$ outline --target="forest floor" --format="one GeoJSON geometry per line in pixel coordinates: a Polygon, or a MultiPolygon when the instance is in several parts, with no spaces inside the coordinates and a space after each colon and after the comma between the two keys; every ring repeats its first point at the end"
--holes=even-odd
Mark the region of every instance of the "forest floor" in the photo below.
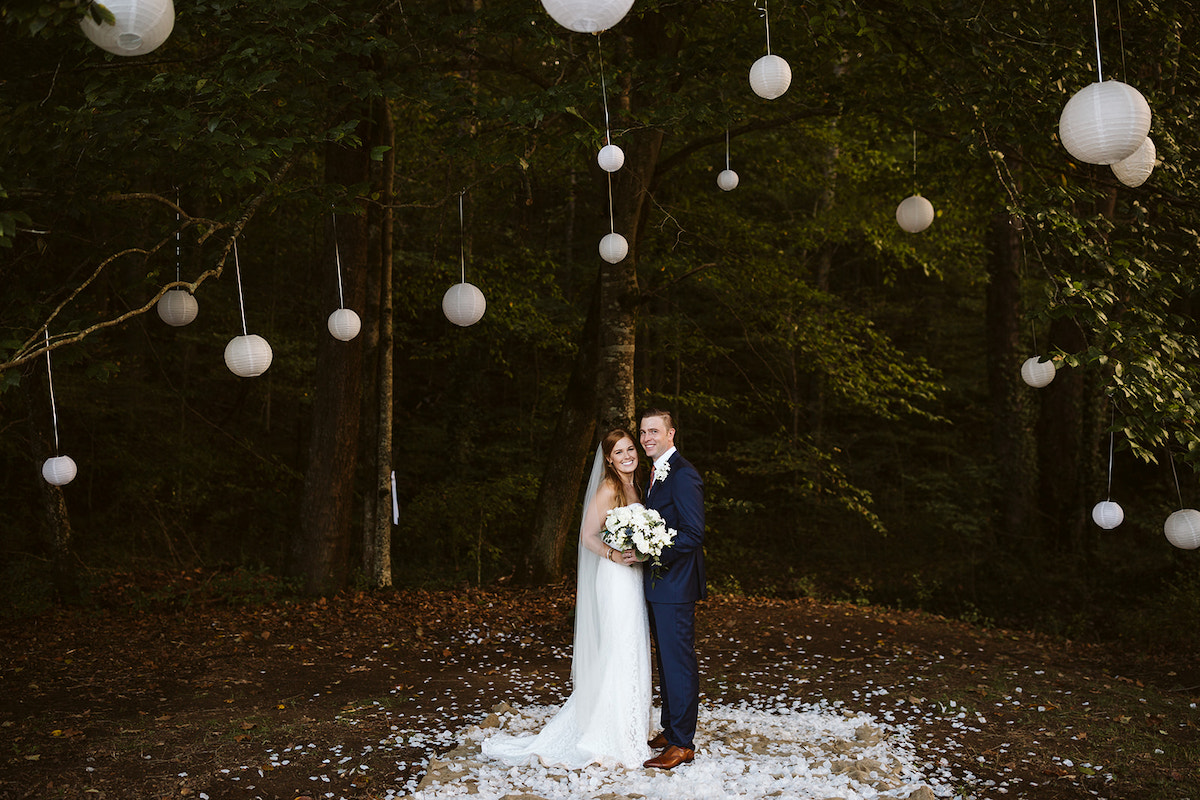
{"type": "MultiPolygon", "coordinates": [[[[0,620],[4,649],[0,656],[0,798],[399,798],[430,787],[428,779],[501,701],[516,707],[560,702],[569,685],[572,590],[564,585],[535,590],[388,591],[314,600],[274,599],[252,603],[212,590],[212,575],[120,576],[93,594],[93,606],[0,620]]],[[[717,596],[699,605],[698,637],[704,709],[779,709],[781,699],[828,716],[869,715],[907,748],[927,787],[911,797],[1014,798],[1200,798],[1200,663],[1186,659],[1058,640],[1020,631],[985,629],[931,615],[844,604],[717,596]]],[[[703,744],[695,763],[658,776],[686,775],[707,757],[703,744]]],[[[712,797],[738,796],[717,784],[703,793],[712,797]]],[[[907,797],[913,786],[886,796],[907,797]]]]}

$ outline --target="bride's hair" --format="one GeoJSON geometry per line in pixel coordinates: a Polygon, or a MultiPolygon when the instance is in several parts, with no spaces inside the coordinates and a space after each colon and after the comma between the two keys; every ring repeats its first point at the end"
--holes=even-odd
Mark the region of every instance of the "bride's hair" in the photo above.
{"type": "MultiPolygon", "coordinates": [[[[624,495],[624,486],[620,475],[612,464],[610,459],[613,449],[622,439],[627,438],[636,445],[637,440],[625,428],[618,428],[610,431],[602,440],[602,450],[605,463],[603,480],[611,485],[619,497],[623,497],[627,504],[641,501],[641,496],[630,498],[624,495]]],[[[643,464],[639,454],[639,463],[635,478],[635,485],[640,487],[642,483],[643,464]]]]}

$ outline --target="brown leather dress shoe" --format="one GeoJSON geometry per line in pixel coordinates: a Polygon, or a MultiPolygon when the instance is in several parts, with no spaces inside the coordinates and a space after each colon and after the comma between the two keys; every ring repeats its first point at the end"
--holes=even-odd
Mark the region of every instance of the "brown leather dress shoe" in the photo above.
{"type": "Polygon", "coordinates": [[[648,746],[653,749],[661,750],[669,746],[670,743],[665,734],[665,732],[661,732],[647,742],[648,746]]]}
{"type": "Polygon", "coordinates": [[[691,763],[694,758],[694,750],[671,745],[659,755],[646,761],[643,766],[649,768],[671,769],[683,763],[691,763]]]}

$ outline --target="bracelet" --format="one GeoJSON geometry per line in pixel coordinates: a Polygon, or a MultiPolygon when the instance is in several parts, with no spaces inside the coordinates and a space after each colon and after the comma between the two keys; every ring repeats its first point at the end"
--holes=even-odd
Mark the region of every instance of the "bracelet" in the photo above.
{"type": "Polygon", "coordinates": [[[612,555],[615,551],[615,549],[611,547],[610,546],[607,556],[606,556],[608,560],[612,561],[612,555]]]}

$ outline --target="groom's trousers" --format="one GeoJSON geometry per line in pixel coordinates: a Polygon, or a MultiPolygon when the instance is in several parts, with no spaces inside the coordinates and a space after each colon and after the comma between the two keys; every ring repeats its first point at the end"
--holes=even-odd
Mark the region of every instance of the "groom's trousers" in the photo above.
{"type": "Polygon", "coordinates": [[[660,682],[661,722],[664,733],[670,744],[694,750],[694,738],[697,724],[699,687],[697,659],[695,649],[695,602],[682,603],[649,603],[649,620],[656,648],[656,657],[660,682]]]}

